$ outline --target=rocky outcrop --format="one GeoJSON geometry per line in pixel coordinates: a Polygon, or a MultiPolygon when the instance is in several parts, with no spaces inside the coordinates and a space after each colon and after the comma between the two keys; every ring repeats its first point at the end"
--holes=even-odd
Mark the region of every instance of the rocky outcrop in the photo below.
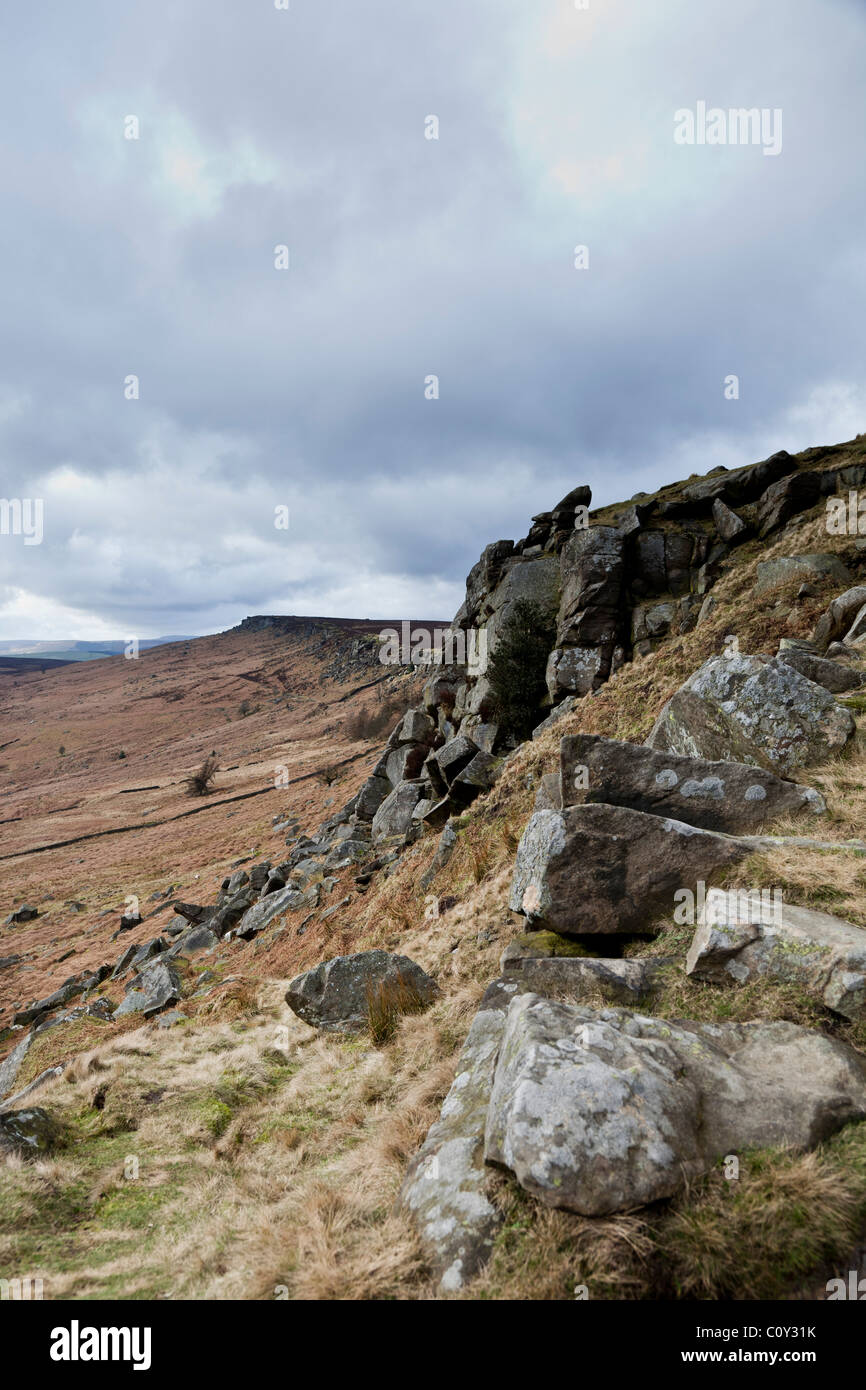
{"type": "Polygon", "coordinates": [[[732,985],[765,979],[796,983],[832,1011],[852,1020],[866,1017],[866,931],[826,913],[783,903],[778,895],[710,890],[686,962],[687,973],[697,979],[732,985]]]}
{"type": "Polygon", "coordinates": [[[839,706],[827,690],[804,677],[783,659],[758,656],[724,655],[710,658],[664,706],[647,741],[648,747],[711,760],[732,759],[768,768],[789,777],[803,767],[825,760],[842,749],[855,731],[851,714],[839,706]]]}
{"type": "Polygon", "coordinates": [[[288,1005],[304,1022],[326,1031],[339,1032],[358,1032],[369,1026],[372,1008],[392,1008],[396,1013],[417,1011],[433,1002],[439,992],[435,981],[410,958],[378,950],[348,956],[336,957],[299,976],[290,983],[286,995],[288,1005]]]}
{"type": "Polygon", "coordinates": [[[95,971],[86,971],[77,976],[70,977],[55,991],[44,999],[34,1002],[13,1014],[13,1023],[17,1026],[26,1026],[36,1022],[68,1003],[73,999],[95,989],[109,975],[111,967],[105,964],[95,971]]]}
{"type": "Polygon", "coordinates": [[[626,1010],[594,1010],[525,994],[510,1003],[497,1060],[484,1137],[484,1161],[510,1170],[522,1187],[544,1204],[595,1217],[671,1197],[689,1180],[709,1170],[722,1157],[754,1147],[789,1145],[796,1149],[809,1149],[852,1120],[866,1118],[866,1061],[849,1046],[789,1023],[711,1024],[660,1020],[626,1010]]]}

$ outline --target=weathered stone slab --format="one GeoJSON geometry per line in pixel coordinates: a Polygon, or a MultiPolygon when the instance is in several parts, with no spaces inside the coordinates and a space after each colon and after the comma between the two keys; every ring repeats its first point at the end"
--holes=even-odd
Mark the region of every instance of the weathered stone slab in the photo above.
{"type": "Polygon", "coordinates": [[[806,811],[816,814],[826,811],[823,799],[814,789],[784,780],[771,771],[732,761],[712,761],[583,733],[560,741],[560,785],[562,806],[599,802],[671,817],[705,829],[735,834],[759,830],[776,817],[806,811]]]}

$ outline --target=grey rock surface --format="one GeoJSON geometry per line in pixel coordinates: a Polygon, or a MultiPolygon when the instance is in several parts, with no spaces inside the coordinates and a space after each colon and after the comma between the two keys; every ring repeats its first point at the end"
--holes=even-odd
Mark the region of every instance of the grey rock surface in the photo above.
{"type": "Polygon", "coordinates": [[[788,1145],[799,1150],[811,1148],[850,1121],[866,1117],[866,1060],[847,1045],[790,1023],[706,1024],[666,1021],[622,1009],[593,1010],[585,1006],[560,1003],[528,993],[510,1003],[498,1056],[485,1131],[484,1160],[510,1170],[527,1191],[545,1204],[595,1217],[673,1196],[687,1180],[705,1172],[722,1157],[753,1147],[788,1145]]]}

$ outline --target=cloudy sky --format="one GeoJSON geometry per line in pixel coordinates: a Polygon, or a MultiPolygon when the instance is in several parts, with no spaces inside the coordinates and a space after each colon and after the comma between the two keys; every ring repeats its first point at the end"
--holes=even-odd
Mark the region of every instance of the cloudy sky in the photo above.
{"type": "Polygon", "coordinates": [[[43,543],[0,534],[0,638],[152,635],[216,631],[254,612],[448,619],[459,604],[466,572],[489,540],[525,535],[530,517],[585,480],[599,505],[692,473],[849,438],[866,428],[866,82],[866,2],[858,0],[576,0],[292,0],[286,10],[269,0],[56,0],[13,8],[3,18],[0,399],[0,497],[43,500],[43,543]],[[674,113],[699,106],[782,111],[782,146],[676,143],[674,113]],[[727,376],[739,377],[739,399],[725,398],[727,376]],[[589,268],[575,268],[575,246],[587,246],[589,268]],[[276,508],[288,508],[288,530],[275,527],[276,508]]]}

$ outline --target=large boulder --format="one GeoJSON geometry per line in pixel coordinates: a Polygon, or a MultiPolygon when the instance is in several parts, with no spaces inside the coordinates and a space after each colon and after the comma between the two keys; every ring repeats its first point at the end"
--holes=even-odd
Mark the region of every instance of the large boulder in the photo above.
{"type": "Polygon", "coordinates": [[[721,540],[727,543],[731,543],[745,536],[749,528],[742,518],[721,500],[718,496],[713,502],[712,511],[713,519],[718,533],[721,540]]]}
{"type": "Polygon", "coordinates": [[[369,1025],[371,1003],[391,999],[397,1012],[429,1005],[439,993],[436,982],[410,958],[380,950],[373,950],[353,955],[336,957],[295,978],[287,988],[286,1003],[305,1022],[326,1031],[341,1032],[359,1032],[369,1025]]]}
{"type": "Polygon", "coordinates": [[[866,930],[826,913],[784,903],[778,894],[710,889],[685,963],[688,975],[715,983],[738,984],[765,979],[796,983],[829,1009],[851,1019],[866,1018],[866,930]]]}
{"type": "Polygon", "coordinates": [[[866,603],[866,585],[860,585],[852,588],[832,600],[824,614],[818,620],[813,635],[816,645],[820,651],[824,652],[830,643],[844,637],[866,603]]]}
{"type": "Polygon", "coordinates": [[[851,578],[850,572],[837,555],[830,553],[819,553],[802,555],[778,557],[758,563],[754,593],[760,595],[783,584],[795,581],[831,581],[835,583],[849,583],[851,578]]]}
{"type": "Polygon", "coordinates": [[[834,660],[828,660],[801,649],[788,647],[779,651],[778,658],[795,669],[807,679],[822,686],[833,694],[839,694],[859,687],[864,681],[861,673],[834,660]]]}
{"type": "Polygon", "coordinates": [[[236,934],[246,939],[258,934],[277,918],[290,911],[297,911],[310,906],[310,901],[304,891],[293,885],[288,885],[282,889],[272,892],[249,908],[239,920],[236,934]]]}
{"type": "Polygon", "coordinates": [[[415,807],[424,795],[424,784],[420,781],[407,781],[400,782],[381,804],[372,820],[372,840],[377,843],[398,836],[405,836],[412,825],[415,807]]]}
{"type": "Polygon", "coordinates": [[[675,892],[686,885],[708,880],[713,871],[741,860],[749,851],[748,844],[668,818],[618,806],[587,804],[564,809],[533,812],[517,850],[510,901],[511,909],[524,914],[533,927],[544,927],[566,935],[631,933],[652,928],[654,916],[675,906],[675,892]]]}
{"type": "Polygon", "coordinates": [[[813,1147],[850,1121],[866,1118],[866,1060],[844,1043],[786,1022],[707,1024],[656,1019],[618,1008],[601,1010],[552,1001],[530,993],[517,997],[509,1007],[497,1062],[485,1133],[484,1160],[511,1171],[523,1188],[544,1204],[594,1217],[669,1198],[724,1157],[751,1148],[787,1145],[800,1150],[813,1147]]]}
{"type": "Polygon", "coordinates": [[[461,733],[447,743],[437,751],[430,754],[424,765],[424,774],[432,785],[435,793],[441,797],[446,795],[457,776],[476,758],[480,750],[473,740],[461,733]]]}
{"type": "Polygon", "coordinates": [[[822,490],[820,475],[807,471],[794,473],[782,478],[767,489],[757,505],[756,518],[759,535],[763,537],[782,526],[794,515],[810,508],[819,501],[822,490]]]}
{"type": "Polygon", "coordinates": [[[61,1124],[43,1109],[38,1107],[0,1113],[0,1153],[7,1152],[26,1158],[36,1158],[48,1156],[61,1140],[63,1132],[61,1124]]]}
{"type": "Polygon", "coordinates": [[[737,834],[760,830],[775,817],[807,810],[818,814],[826,809],[822,798],[814,789],[787,781],[770,772],[744,763],[694,758],[589,734],[581,734],[561,740],[560,767],[560,806],[565,807],[591,802],[622,806],[683,821],[705,829],[737,834]]]}
{"type": "Polygon", "coordinates": [[[866,603],[860,610],[859,610],[851,627],[845,635],[844,641],[849,644],[856,645],[858,648],[863,646],[866,641],[866,603]]]}
{"type": "Polygon", "coordinates": [[[113,1015],[114,1019],[130,1014],[140,1012],[147,1018],[159,1013],[170,1005],[177,1003],[181,995],[180,979],[174,967],[166,961],[157,961],[146,966],[133,980],[123,1001],[113,1015]]]}
{"type": "Polygon", "coordinates": [[[722,655],[711,658],[695,672],[664,706],[647,741],[647,746],[687,756],[718,760],[731,759],[768,768],[788,777],[806,765],[825,760],[842,749],[855,731],[854,719],[826,689],[807,679],[783,660],[758,656],[722,655]]]}

